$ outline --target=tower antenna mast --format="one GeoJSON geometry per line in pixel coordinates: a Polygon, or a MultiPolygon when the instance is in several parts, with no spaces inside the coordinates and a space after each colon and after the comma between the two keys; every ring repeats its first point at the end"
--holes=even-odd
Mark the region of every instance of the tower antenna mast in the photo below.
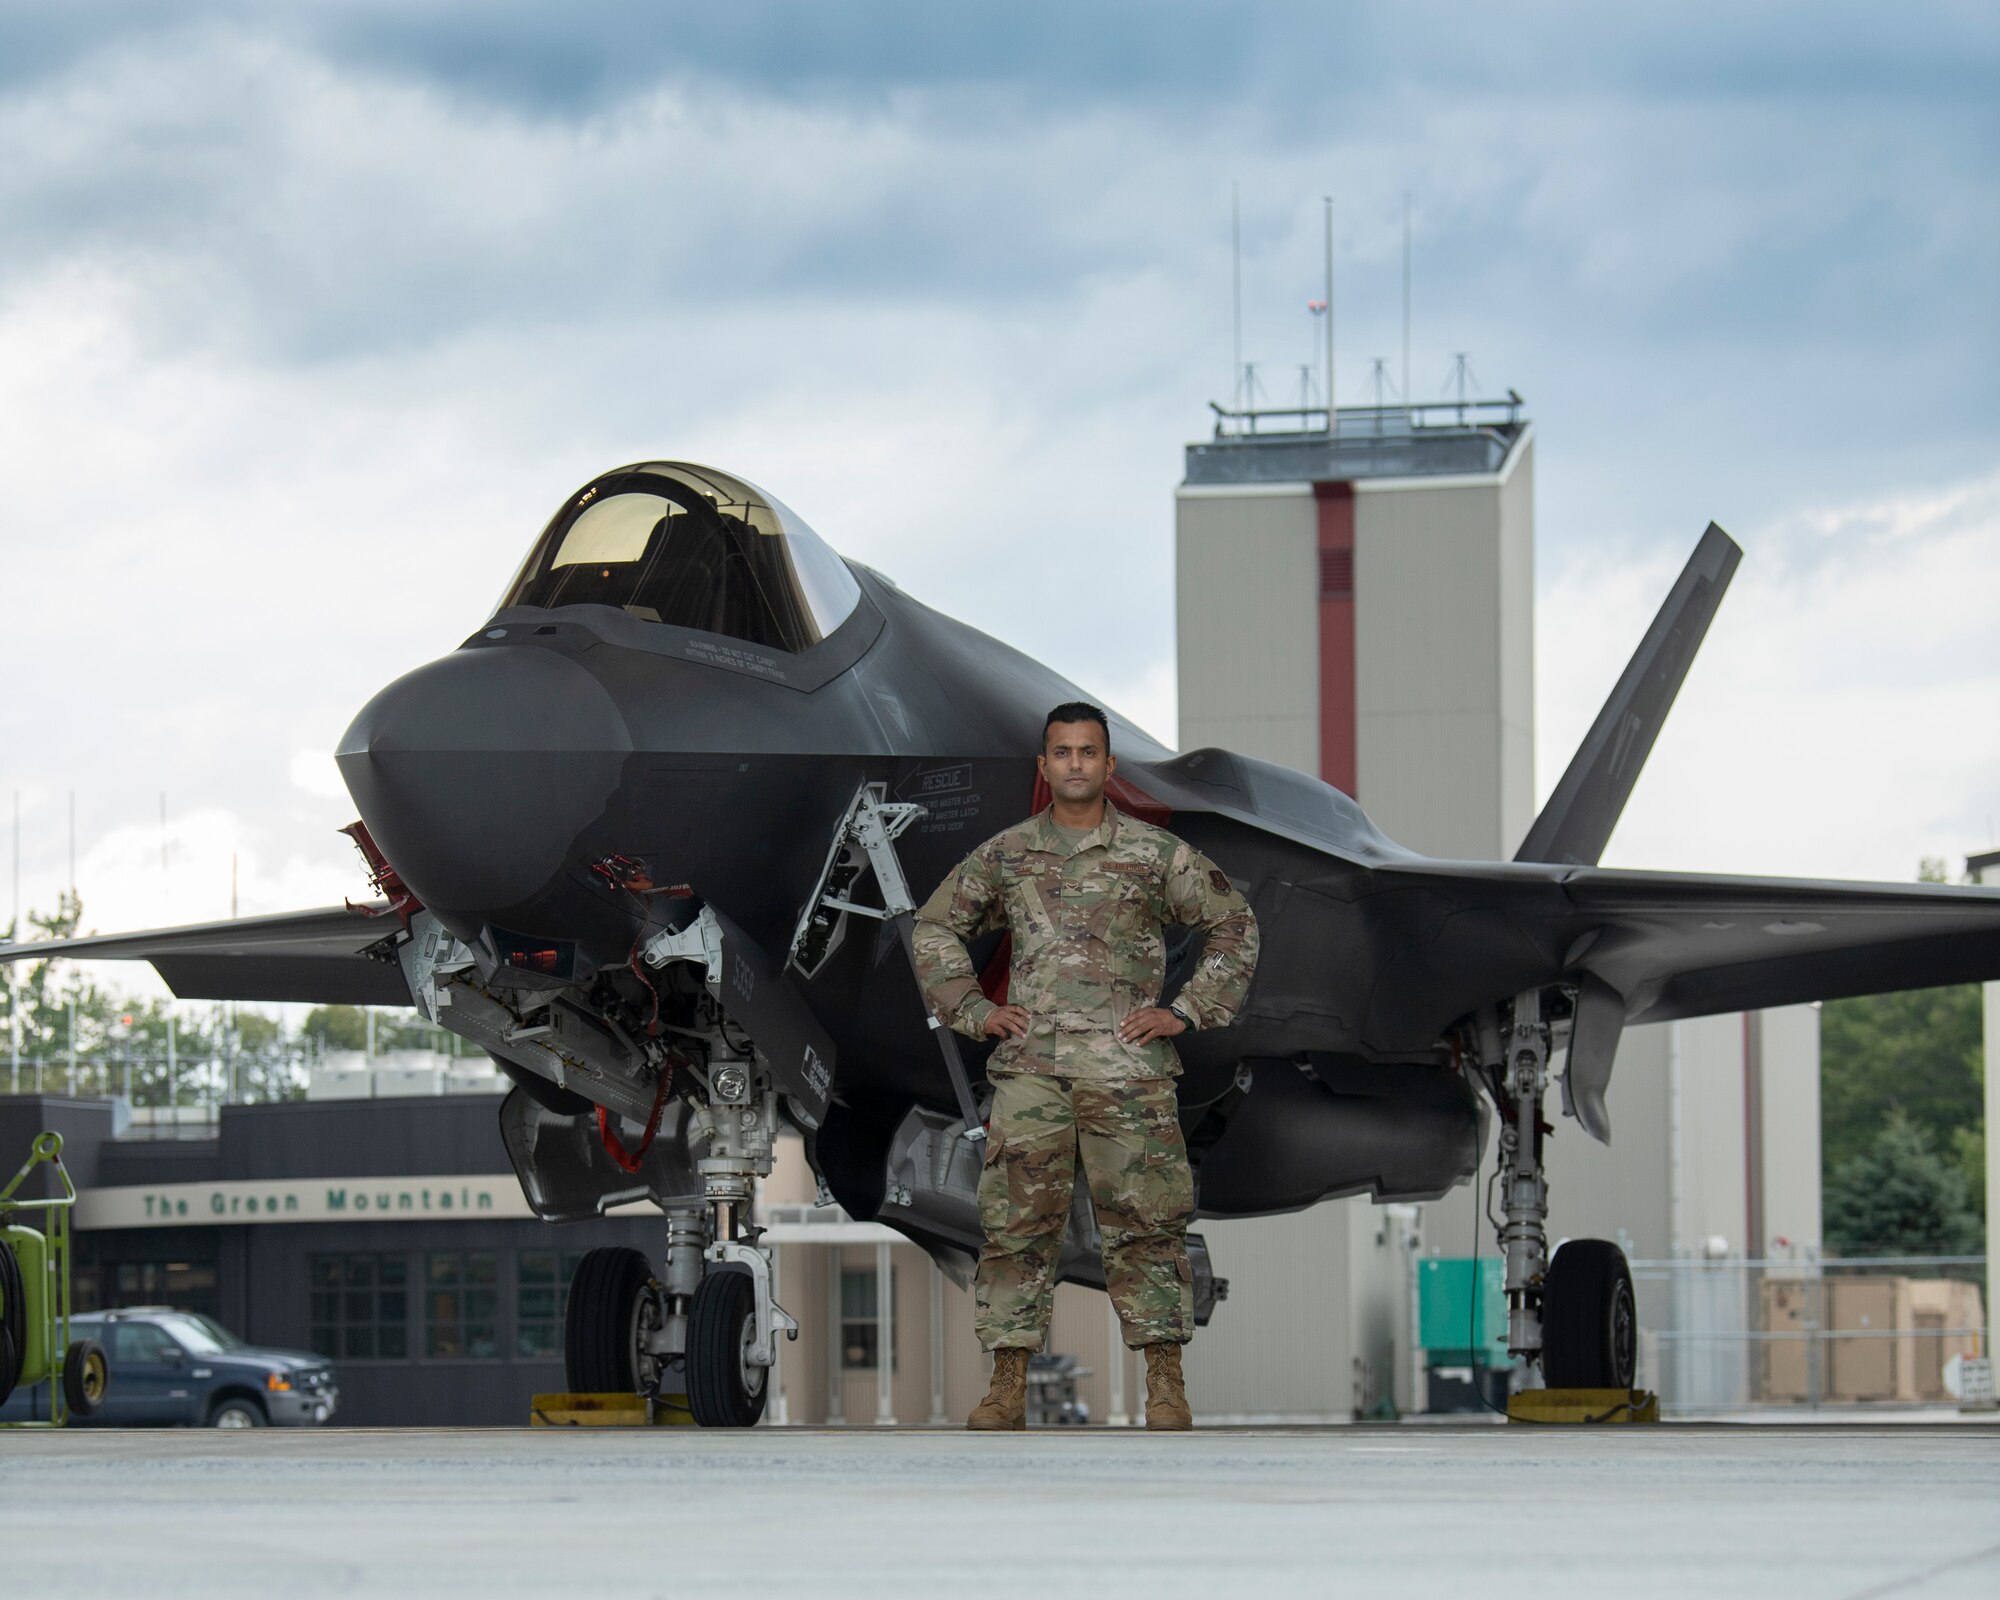
{"type": "Polygon", "coordinates": [[[1325,339],[1325,392],[1327,412],[1326,432],[1331,436],[1337,432],[1335,411],[1336,401],[1334,369],[1335,343],[1334,316],[1334,235],[1333,198],[1329,195],[1324,197],[1325,339]]]}
{"type": "Polygon", "coordinates": [[[1241,246],[1240,237],[1240,181],[1232,180],[1231,198],[1232,202],[1232,382],[1239,410],[1243,405],[1241,386],[1243,370],[1242,344],[1241,246]]]}
{"type": "Polygon", "coordinates": [[[1403,237],[1403,339],[1402,366],[1402,394],[1406,404],[1410,395],[1411,293],[1411,194],[1406,189],[1404,196],[1403,237]]]}

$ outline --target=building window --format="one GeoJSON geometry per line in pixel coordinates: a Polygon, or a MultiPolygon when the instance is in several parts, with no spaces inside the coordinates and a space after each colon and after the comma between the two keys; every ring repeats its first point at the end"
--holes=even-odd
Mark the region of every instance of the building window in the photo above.
{"type": "Polygon", "coordinates": [[[582,1253],[533,1250],[521,1252],[517,1259],[518,1289],[517,1354],[526,1358],[556,1358],[562,1356],[564,1323],[570,1283],[582,1253]]]}
{"type": "Polygon", "coordinates": [[[409,1356],[407,1260],[402,1254],[317,1254],[310,1259],[310,1343],[316,1352],[334,1360],[404,1360],[409,1356]]]}
{"type": "MultiPolygon", "coordinates": [[[[871,1268],[843,1268],[841,1272],[842,1368],[873,1370],[877,1368],[880,1345],[880,1315],[878,1305],[878,1274],[871,1268]]],[[[895,1270],[892,1266],[890,1275],[891,1333],[896,1333],[893,1319],[895,1270]]],[[[900,1338],[893,1338],[891,1370],[895,1371],[899,1360],[900,1338]]]]}
{"type": "Polygon", "coordinates": [[[428,1257],[426,1288],[426,1352],[429,1357],[447,1359],[489,1359],[499,1355],[498,1324],[498,1256],[491,1252],[434,1253],[428,1257]]]}
{"type": "Polygon", "coordinates": [[[97,1311],[148,1305],[162,1305],[215,1317],[220,1311],[216,1265],[210,1261],[144,1261],[81,1262],[73,1271],[73,1306],[76,1311],[97,1311]]]}

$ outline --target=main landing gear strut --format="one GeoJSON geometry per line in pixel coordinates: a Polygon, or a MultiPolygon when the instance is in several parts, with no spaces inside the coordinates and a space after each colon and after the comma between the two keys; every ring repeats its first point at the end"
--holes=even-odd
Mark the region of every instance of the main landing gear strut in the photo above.
{"type": "MultiPolygon", "coordinates": [[[[1529,990],[1481,1022],[1478,1079],[1499,1113],[1500,1243],[1505,1263],[1509,1351],[1523,1364],[1527,1386],[1566,1389],[1631,1389],[1636,1369],[1637,1319],[1630,1270],[1618,1245],[1602,1239],[1567,1239],[1551,1259],[1548,1241],[1549,1185],[1543,1151],[1552,1126],[1542,1118],[1553,1046],[1568,1043],[1572,1078],[1578,1071],[1569,996],[1560,990],[1529,990]]],[[[1574,1096],[1564,1097],[1574,1115],[1574,1096]]]]}

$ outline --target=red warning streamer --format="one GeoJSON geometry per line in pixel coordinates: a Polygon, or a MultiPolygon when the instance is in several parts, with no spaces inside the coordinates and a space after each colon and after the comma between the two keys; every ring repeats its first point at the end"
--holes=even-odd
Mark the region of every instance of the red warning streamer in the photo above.
{"type": "Polygon", "coordinates": [[[655,1140],[661,1124],[678,1057],[670,1054],[660,1073],[656,1095],[643,1136],[636,1149],[628,1152],[612,1125],[608,1110],[600,1105],[596,1111],[596,1120],[605,1152],[626,1173],[636,1173],[655,1140]]]}

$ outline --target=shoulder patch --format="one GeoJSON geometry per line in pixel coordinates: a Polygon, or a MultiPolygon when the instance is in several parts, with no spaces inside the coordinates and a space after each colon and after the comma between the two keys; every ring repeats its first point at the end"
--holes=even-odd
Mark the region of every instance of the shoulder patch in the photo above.
{"type": "Polygon", "coordinates": [[[1231,887],[1228,877],[1220,868],[1211,868],[1209,875],[1210,886],[1219,894],[1227,894],[1231,892],[1231,887]]]}

